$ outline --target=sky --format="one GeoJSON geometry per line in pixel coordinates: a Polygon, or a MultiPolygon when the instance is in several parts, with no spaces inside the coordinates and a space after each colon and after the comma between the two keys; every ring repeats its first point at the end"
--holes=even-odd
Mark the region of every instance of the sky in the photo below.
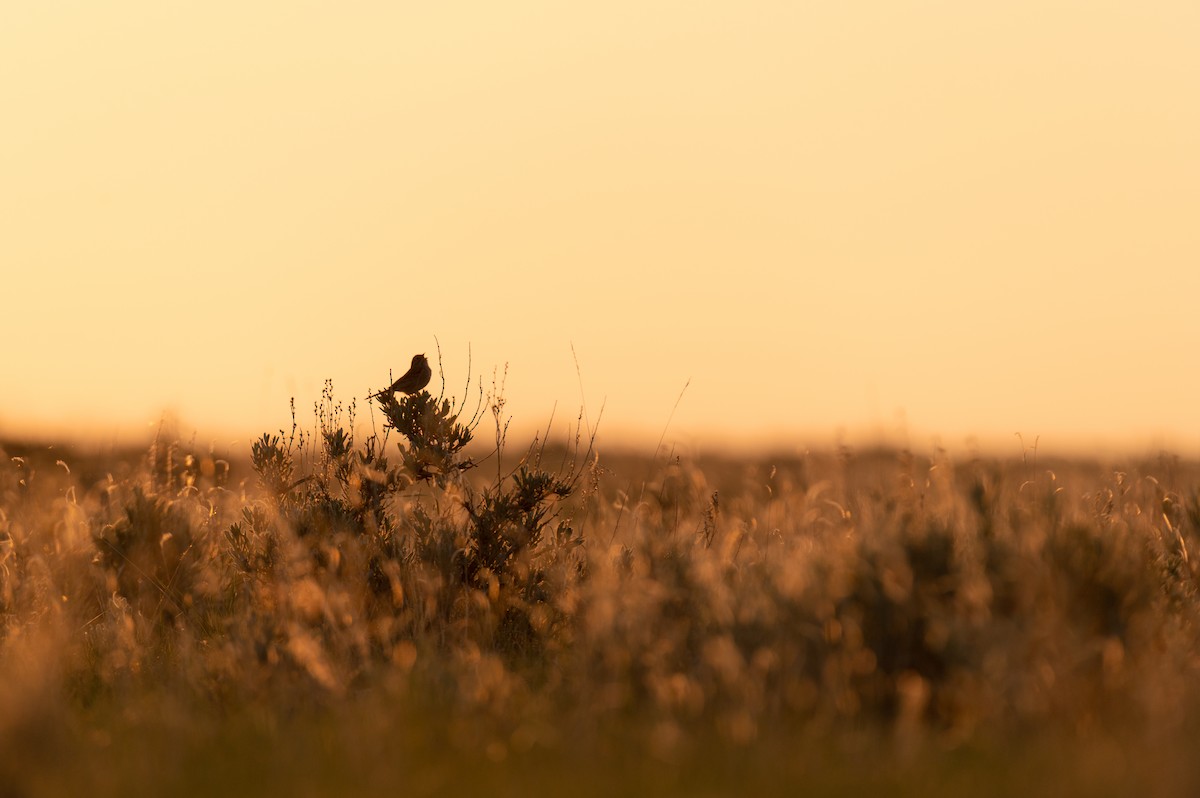
{"type": "Polygon", "coordinates": [[[0,5],[0,322],[0,436],[147,440],[165,417],[201,439],[243,441],[289,424],[292,397],[305,421],[326,380],[369,421],[364,395],[405,370],[414,352],[441,353],[448,392],[462,397],[469,370],[489,390],[502,379],[513,430],[564,429],[582,412],[614,444],[799,448],[872,441],[1018,451],[1017,433],[1051,451],[1200,449],[1200,8],[1194,0],[949,2],[547,2],[465,3],[124,0],[102,3],[65,0],[0,5]]]}

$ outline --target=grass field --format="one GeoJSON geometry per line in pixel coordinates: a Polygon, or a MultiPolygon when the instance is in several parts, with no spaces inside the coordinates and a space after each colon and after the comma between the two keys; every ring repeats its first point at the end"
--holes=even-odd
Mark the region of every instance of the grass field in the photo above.
{"type": "Polygon", "coordinates": [[[1200,465],[1168,456],[1125,462],[1064,462],[845,451],[732,460],[607,454],[586,434],[496,456],[494,423],[423,393],[381,402],[387,429],[356,440],[352,416],[327,389],[310,426],[263,437],[245,452],[222,458],[162,434],[147,451],[99,454],[8,442],[0,463],[0,795],[740,795],[1195,795],[1200,791],[1200,598],[1200,465]]]}

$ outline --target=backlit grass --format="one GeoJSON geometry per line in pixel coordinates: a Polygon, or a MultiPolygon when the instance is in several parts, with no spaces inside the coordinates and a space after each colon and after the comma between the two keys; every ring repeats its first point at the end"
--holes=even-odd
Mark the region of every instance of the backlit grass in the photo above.
{"type": "Polygon", "coordinates": [[[482,416],[425,393],[381,400],[381,434],[356,440],[352,415],[326,390],[311,428],[264,436],[246,452],[223,457],[163,438],[141,458],[99,457],[10,444],[0,464],[0,786],[0,795],[261,794],[716,794],[1084,795],[1191,794],[1200,784],[1195,758],[1200,671],[1197,583],[1200,467],[1168,457],[1126,463],[1010,461],[848,451],[741,460],[607,455],[585,434],[502,457],[473,440],[482,416]]]}

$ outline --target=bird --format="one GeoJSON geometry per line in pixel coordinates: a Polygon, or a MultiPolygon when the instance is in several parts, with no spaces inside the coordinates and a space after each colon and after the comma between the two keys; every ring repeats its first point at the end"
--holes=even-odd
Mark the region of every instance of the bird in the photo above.
{"type": "Polygon", "coordinates": [[[413,356],[410,369],[393,383],[389,388],[371,395],[367,398],[374,398],[387,394],[392,394],[398,392],[409,394],[415,393],[423,388],[429,383],[432,373],[431,368],[424,354],[418,354],[413,356]]]}

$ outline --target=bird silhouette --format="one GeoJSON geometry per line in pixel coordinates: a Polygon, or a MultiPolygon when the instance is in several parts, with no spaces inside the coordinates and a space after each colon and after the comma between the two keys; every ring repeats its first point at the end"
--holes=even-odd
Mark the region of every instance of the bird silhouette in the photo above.
{"type": "Polygon", "coordinates": [[[431,368],[424,354],[418,354],[413,357],[410,369],[393,383],[390,387],[369,396],[368,399],[375,398],[379,396],[401,392],[407,394],[415,393],[423,388],[429,383],[432,373],[431,368]]]}

